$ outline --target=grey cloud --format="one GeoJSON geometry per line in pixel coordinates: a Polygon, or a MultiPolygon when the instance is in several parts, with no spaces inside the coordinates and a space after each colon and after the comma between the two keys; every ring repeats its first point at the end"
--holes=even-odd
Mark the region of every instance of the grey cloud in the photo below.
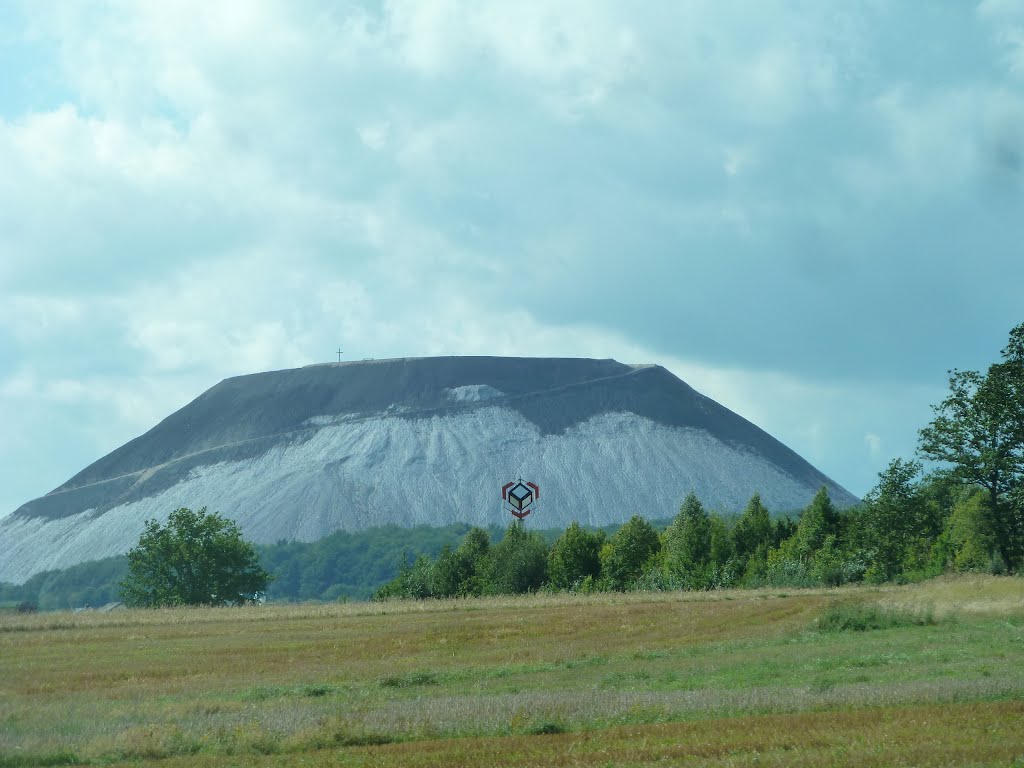
{"type": "MultiPolygon", "coordinates": [[[[527,355],[533,342],[572,355],[556,338],[626,340],[636,348],[725,370],[769,371],[853,389],[886,380],[916,392],[942,382],[944,368],[986,365],[1019,315],[1022,131],[1018,73],[1007,65],[1006,19],[962,5],[678,3],[466,4],[417,3],[177,4],[26,6],[44,63],[24,58],[27,78],[63,67],[64,83],[0,125],[0,274],[3,296],[72,295],[85,306],[84,322],[65,324],[31,342],[0,332],[0,357],[45,377],[84,378],[99,370],[118,377],[184,372],[207,385],[242,366],[299,365],[351,340],[362,355],[485,351],[486,343],[527,355]]],[[[915,425],[863,428],[830,415],[836,431],[816,460],[843,483],[843,466],[862,467],[866,428],[886,445],[905,445],[915,425]]],[[[896,409],[874,388],[875,410],[863,420],[886,423],[896,409]]],[[[811,419],[794,404],[777,424],[811,419]]],[[[800,451],[814,444],[794,427],[788,437],[800,451]]]]}

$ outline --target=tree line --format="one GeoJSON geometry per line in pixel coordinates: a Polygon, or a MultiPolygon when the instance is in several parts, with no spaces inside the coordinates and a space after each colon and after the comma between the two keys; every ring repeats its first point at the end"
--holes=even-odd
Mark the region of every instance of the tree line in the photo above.
{"type": "Polygon", "coordinates": [[[577,592],[735,588],[836,586],[856,582],[916,581],[955,571],[978,571],[1002,575],[1019,567],[1019,558],[1006,562],[981,491],[966,489],[938,475],[920,477],[920,463],[895,460],[880,476],[880,481],[861,505],[837,511],[823,487],[795,521],[785,516],[774,518],[756,493],[739,516],[709,512],[692,492],[687,496],[674,520],[663,530],[637,514],[612,534],[571,523],[551,545],[541,533],[528,530],[521,521],[514,521],[496,544],[487,530],[472,527],[457,546],[445,545],[435,558],[425,554],[401,562],[396,577],[377,590],[374,598],[444,598],[554,591],[577,592]]]}
{"type": "MultiPolygon", "coordinates": [[[[389,526],[359,531],[339,531],[313,542],[285,541],[255,546],[261,566],[275,576],[265,590],[269,601],[287,601],[368,600],[378,588],[396,575],[403,553],[436,555],[444,544],[457,544],[470,528],[469,524],[459,523],[443,527],[418,526],[413,528],[389,526]]],[[[123,599],[121,585],[129,572],[129,561],[125,554],[99,560],[84,562],[66,569],[40,572],[21,585],[0,583],[0,609],[22,605],[44,611],[100,606],[123,599]]],[[[500,536],[500,528],[489,530],[494,537],[500,536]]]]}
{"type": "Polygon", "coordinates": [[[1024,326],[1013,328],[1001,359],[983,372],[950,370],[948,397],[933,407],[934,419],[919,432],[918,457],[932,464],[927,474],[920,459],[895,459],[880,473],[878,482],[859,506],[844,511],[836,510],[823,487],[796,521],[773,519],[756,493],[738,519],[707,511],[692,492],[663,532],[637,514],[611,536],[572,524],[551,544],[518,521],[510,526],[501,541],[493,545],[486,530],[472,528],[457,547],[447,546],[434,558],[424,555],[401,564],[398,575],[375,593],[378,599],[448,597],[529,592],[538,590],[613,591],[640,589],[708,589],[730,587],[838,585],[853,582],[912,581],[954,571],[1019,572],[1024,560],[1024,326]]]}

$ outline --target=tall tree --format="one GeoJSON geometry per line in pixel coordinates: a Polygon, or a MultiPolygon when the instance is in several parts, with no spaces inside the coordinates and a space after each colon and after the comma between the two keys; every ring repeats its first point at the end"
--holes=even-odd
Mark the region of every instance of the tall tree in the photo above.
{"type": "Polygon", "coordinates": [[[930,519],[926,507],[926,503],[918,478],[921,471],[921,463],[896,459],[883,471],[879,473],[879,483],[865,496],[865,503],[857,518],[857,534],[870,564],[866,577],[870,581],[888,581],[901,572],[909,548],[914,538],[935,535],[935,531],[929,530],[930,519]]]}
{"type": "Polygon", "coordinates": [[[252,546],[244,540],[237,524],[214,513],[207,513],[205,507],[195,512],[185,507],[171,512],[166,527],[153,520],[147,521],[137,546],[128,552],[129,573],[121,585],[122,598],[127,605],[142,607],[206,604],[210,605],[241,604],[257,593],[264,592],[271,577],[260,565],[258,557],[252,546]]]}
{"type": "Polygon", "coordinates": [[[711,532],[710,539],[710,562],[717,566],[724,566],[735,556],[735,550],[732,532],[725,521],[719,515],[710,515],[711,532]]]}
{"type": "Polygon", "coordinates": [[[521,521],[515,521],[508,528],[502,540],[490,548],[484,564],[484,591],[488,594],[519,594],[536,591],[546,581],[548,547],[542,536],[535,531],[527,531],[521,521]]]}
{"type": "Polygon", "coordinates": [[[399,573],[395,578],[380,587],[374,594],[374,598],[378,600],[397,599],[427,599],[435,596],[432,590],[433,564],[428,555],[420,554],[411,564],[407,553],[399,564],[399,573]]]}
{"type": "Polygon", "coordinates": [[[763,504],[759,493],[755,493],[749,501],[743,513],[737,522],[733,532],[736,554],[744,565],[759,549],[764,554],[773,545],[773,527],[769,512],[763,504]]]}
{"type": "Polygon", "coordinates": [[[441,598],[462,597],[467,596],[466,588],[470,580],[472,563],[457,550],[446,543],[431,566],[429,580],[429,591],[433,597],[441,598]]]}
{"type": "Polygon", "coordinates": [[[480,563],[488,553],[491,545],[489,533],[484,528],[473,526],[465,535],[457,550],[473,563],[480,563]]]}
{"type": "Polygon", "coordinates": [[[482,594],[484,589],[484,573],[490,548],[490,538],[487,531],[478,527],[473,527],[466,534],[459,546],[453,550],[448,544],[442,549],[432,567],[430,580],[431,592],[434,597],[457,597],[478,596],[482,594]]]}
{"type": "Polygon", "coordinates": [[[810,556],[824,545],[827,536],[836,536],[838,532],[838,515],[827,492],[827,488],[823,486],[814,497],[809,505],[802,513],[796,532],[796,544],[798,554],[802,557],[810,556]]]}
{"type": "Polygon", "coordinates": [[[554,543],[549,554],[548,576],[550,585],[557,589],[570,589],[580,584],[588,577],[597,582],[600,574],[600,553],[604,540],[604,533],[585,530],[575,520],[554,543]]]}
{"type": "Polygon", "coordinates": [[[648,563],[659,552],[660,544],[658,535],[650,523],[640,516],[633,515],[611,538],[601,549],[601,563],[602,581],[608,589],[622,591],[639,579],[648,563]]]}
{"type": "Polygon", "coordinates": [[[694,493],[690,492],[685,499],[677,515],[664,533],[662,548],[663,564],[666,576],[692,587],[703,587],[702,576],[710,562],[712,527],[708,515],[699,499],[694,493]]]}
{"type": "Polygon", "coordinates": [[[974,371],[951,370],[949,374],[950,395],[933,408],[935,414],[931,423],[920,431],[919,454],[924,458],[953,465],[949,473],[961,482],[976,485],[985,490],[988,510],[999,553],[1008,566],[1015,567],[1020,563],[1024,542],[1024,512],[1016,502],[1015,492],[1024,480],[1024,322],[1011,330],[1008,344],[1002,351],[1003,360],[990,366],[985,374],[974,371]]]}
{"type": "Polygon", "coordinates": [[[976,489],[973,494],[965,496],[954,504],[944,534],[945,540],[951,560],[951,564],[956,570],[965,571],[990,569],[993,560],[994,538],[991,527],[991,518],[986,507],[982,491],[976,489]]]}

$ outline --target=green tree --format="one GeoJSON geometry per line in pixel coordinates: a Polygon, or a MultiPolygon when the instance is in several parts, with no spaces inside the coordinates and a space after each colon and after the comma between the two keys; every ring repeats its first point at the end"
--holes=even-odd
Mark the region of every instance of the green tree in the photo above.
{"type": "Polygon", "coordinates": [[[990,569],[995,549],[995,538],[992,532],[990,511],[985,502],[984,493],[979,490],[957,501],[954,505],[943,536],[953,568],[959,571],[974,571],[990,569]]]}
{"type": "Polygon", "coordinates": [[[1024,322],[1011,330],[1008,346],[1002,350],[1003,361],[989,366],[987,373],[953,370],[949,373],[949,395],[934,408],[934,417],[931,423],[920,431],[919,454],[925,458],[953,465],[950,474],[961,482],[984,488],[996,546],[1004,562],[1011,567],[1017,567],[1024,552],[1024,511],[1012,495],[1024,480],[1024,322]]]}
{"type": "Polygon", "coordinates": [[[710,563],[707,573],[707,580],[706,587],[711,588],[723,588],[733,586],[739,576],[735,554],[733,535],[726,521],[717,515],[710,515],[711,532],[710,541],[710,563]]]}
{"type": "Polygon", "coordinates": [[[796,553],[803,558],[809,557],[824,546],[826,538],[830,535],[836,536],[838,532],[838,515],[827,492],[827,488],[823,486],[814,497],[809,505],[803,512],[797,527],[796,535],[796,553]]]}
{"type": "Polygon", "coordinates": [[[184,507],[171,512],[166,527],[153,520],[147,521],[137,546],[128,552],[128,573],[121,585],[121,597],[127,605],[143,607],[208,604],[212,605],[241,604],[256,593],[264,592],[271,577],[260,565],[256,552],[243,538],[237,524],[214,513],[207,513],[205,506],[196,512],[184,507]]]}
{"type": "Polygon", "coordinates": [[[935,533],[931,528],[926,499],[918,479],[921,469],[920,462],[895,459],[880,473],[877,485],[865,496],[864,505],[856,517],[856,537],[868,562],[865,580],[879,582],[891,580],[901,572],[918,537],[926,537],[935,533]]]}
{"type": "Polygon", "coordinates": [[[711,529],[710,540],[710,562],[717,566],[724,566],[735,558],[735,551],[733,535],[726,521],[716,514],[710,516],[710,525],[711,529]]]}
{"type": "Polygon", "coordinates": [[[601,564],[602,582],[607,589],[622,591],[640,578],[649,562],[659,552],[660,541],[657,533],[647,520],[634,514],[611,538],[601,549],[601,564]]]}
{"type": "Polygon", "coordinates": [[[431,597],[445,598],[464,596],[463,587],[469,580],[471,564],[449,545],[444,545],[436,560],[431,567],[429,581],[431,597]]]}
{"type": "Polygon", "coordinates": [[[663,569],[670,583],[675,583],[690,588],[704,588],[706,584],[706,573],[711,557],[712,526],[708,515],[699,499],[694,493],[690,492],[685,499],[679,512],[664,533],[662,544],[663,569]]]}
{"type": "Polygon", "coordinates": [[[458,550],[465,555],[467,559],[478,566],[487,555],[491,546],[490,535],[487,530],[479,527],[473,527],[467,532],[459,546],[458,550]]]}
{"type": "MultiPolygon", "coordinates": [[[[800,556],[797,545],[797,538],[794,534],[769,551],[763,565],[754,573],[750,567],[744,579],[746,586],[789,586],[806,587],[818,585],[811,573],[811,567],[807,559],[800,556]]],[[[751,563],[756,562],[752,558],[751,563]]]]}
{"type": "Polygon", "coordinates": [[[408,555],[404,556],[399,567],[399,572],[396,577],[379,588],[374,594],[374,599],[378,600],[395,599],[426,599],[434,596],[432,589],[433,564],[428,555],[421,554],[410,564],[408,555]]]}
{"type": "Polygon", "coordinates": [[[490,537],[486,530],[474,526],[466,535],[458,547],[453,550],[448,544],[443,547],[432,567],[430,579],[432,597],[456,597],[479,596],[484,592],[484,573],[485,565],[490,548],[490,537]]]}
{"type": "Polygon", "coordinates": [[[769,512],[763,504],[759,493],[755,493],[749,501],[743,513],[734,527],[733,536],[735,544],[736,556],[745,566],[752,556],[759,553],[762,558],[766,555],[767,551],[773,544],[773,527],[769,512]]]}
{"type": "Polygon", "coordinates": [[[815,581],[830,586],[836,586],[846,581],[844,564],[845,560],[844,553],[841,551],[837,537],[833,534],[829,534],[824,539],[821,546],[814,552],[810,564],[810,574],[815,581]]]}
{"type": "Polygon", "coordinates": [[[798,524],[787,516],[781,516],[776,518],[773,530],[772,544],[776,547],[780,546],[782,543],[795,536],[797,530],[798,524]]]}
{"type": "Polygon", "coordinates": [[[484,582],[484,590],[486,594],[521,594],[535,591],[541,587],[546,579],[548,552],[547,544],[540,534],[534,531],[527,531],[521,521],[515,521],[510,525],[501,541],[491,547],[486,560],[484,582]]]}
{"type": "Polygon", "coordinates": [[[548,571],[548,582],[553,588],[563,590],[576,588],[589,577],[592,583],[598,581],[600,574],[600,551],[605,539],[602,531],[588,531],[574,521],[554,543],[549,554],[548,571]]]}
{"type": "Polygon", "coordinates": [[[478,596],[483,594],[484,586],[485,570],[491,547],[490,535],[487,530],[479,527],[473,527],[468,531],[457,549],[456,553],[465,565],[466,571],[465,579],[461,585],[459,594],[466,596],[478,596]]]}

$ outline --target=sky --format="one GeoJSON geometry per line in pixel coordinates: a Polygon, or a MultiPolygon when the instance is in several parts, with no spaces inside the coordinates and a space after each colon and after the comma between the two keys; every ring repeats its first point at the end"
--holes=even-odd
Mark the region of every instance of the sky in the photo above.
{"type": "Polygon", "coordinates": [[[863,496],[892,458],[913,456],[919,430],[946,391],[948,369],[982,369],[997,360],[1011,328],[1024,320],[1024,7],[1018,0],[857,1],[605,0],[137,0],[80,2],[0,0],[0,516],[49,491],[228,376],[344,359],[466,354],[591,357],[660,365],[769,432],[852,492],[863,496]]]}

